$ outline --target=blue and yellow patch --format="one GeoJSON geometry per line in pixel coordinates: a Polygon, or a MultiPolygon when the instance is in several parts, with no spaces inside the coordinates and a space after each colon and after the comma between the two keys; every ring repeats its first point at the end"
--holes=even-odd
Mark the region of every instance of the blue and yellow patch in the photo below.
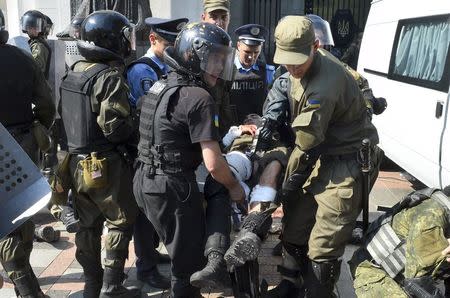
{"type": "Polygon", "coordinates": [[[313,108],[319,108],[320,106],[320,100],[316,99],[309,99],[307,100],[308,106],[308,107],[313,108]]]}
{"type": "Polygon", "coordinates": [[[214,125],[217,127],[219,127],[219,116],[218,115],[214,115],[214,125]]]}

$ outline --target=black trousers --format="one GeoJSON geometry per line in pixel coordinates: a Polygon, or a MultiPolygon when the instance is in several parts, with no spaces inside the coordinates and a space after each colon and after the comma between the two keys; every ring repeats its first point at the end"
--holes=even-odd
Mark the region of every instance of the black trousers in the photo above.
{"type": "Polygon", "coordinates": [[[213,179],[211,175],[208,175],[205,182],[204,193],[205,199],[207,203],[206,212],[206,243],[204,253],[206,257],[210,252],[215,251],[224,254],[228,249],[230,245],[231,219],[231,203],[228,191],[222,184],[213,179]]]}
{"type": "Polygon", "coordinates": [[[205,241],[205,216],[203,206],[203,200],[198,188],[194,172],[186,172],[181,175],[160,175],[148,176],[150,167],[144,164],[140,164],[135,174],[133,186],[134,192],[138,205],[153,225],[160,238],[166,247],[171,260],[172,281],[171,292],[171,297],[199,297],[200,289],[191,286],[189,280],[191,275],[202,268],[205,263],[203,252],[205,241]]]}
{"type": "Polygon", "coordinates": [[[136,261],[137,275],[138,279],[142,279],[148,276],[155,269],[158,262],[158,254],[156,250],[159,244],[159,238],[152,224],[143,212],[139,211],[134,227],[134,246],[135,254],[137,259],[136,261]]]}

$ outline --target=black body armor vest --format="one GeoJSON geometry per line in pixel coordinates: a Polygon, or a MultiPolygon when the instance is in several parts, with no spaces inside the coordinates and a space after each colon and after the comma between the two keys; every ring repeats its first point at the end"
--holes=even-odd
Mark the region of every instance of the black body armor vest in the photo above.
{"type": "Polygon", "coordinates": [[[74,72],[73,70],[75,63],[63,78],[60,86],[61,102],[61,117],[63,121],[67,136],[69,151],[70,153],[87,154],[91,152],[98,152],[110,150],[114,148],[113,144],[107,140],[97,122],[98,112],[93,111],[91,99],[92,88],[98,76],[109,69],[109,66],[105,64],[96,64],[85,71],[81,72],[74,72]]]}
{"type": "Polygon", "coordinates": [[[157,76],[158,80],[162,78],[163,74],[164,76],[165,74],[160,68],[151,58],[144,56],[143,56],[138,59],[132,62],[128,65],[128,69],[129,69],[134,65],[139,63],[143,63],[147,65],[154,70],[157,76]]]}
{"type": "Polygon", "coordinates": [[[21,125],[31,125],[33,118],[32,105],[32,96],[34,77],[35,72],[32,65],[33,61],[21,50],[13,46],[7,45],[0,45],[0,52],[0,122],[7,128],[12,126],[21,125]]]}
{"type": "Polygon", "coordinates": [[[232,86],[230,94],[230,104],[236,111],[238,123],[232,123],[235,125],[241,124],[247,115],[253,113],[260,115],[262,114],[262,108],[268,92],[268,88],[266,76],[266,68],[265,64],[257,62],[260,70],[252,70],[247,73],[242,73],[237,70],[232,86]]]}
{"type": "Polygon", "coordinates": [[[162,124],[170,125],[169,115],[170,103],[171,99],[182,86],[199,86],[194,80],[190,80],[173,72],[165,79],[158,81],[152,86],[147,95],[143,96],[141,100],[142,105],[139,124],[140,139],[138,147],[139,153],[138,159],[142,162],[162,171],[169,174],[175,174],[196,169],[202,160],[201,154],[197,154],[187,151],[181,151],[179,145],[190,143],[190,136],[186,134],[186,139],[175,138],[169,140],[162,137],[161,132],[162,124]]]}

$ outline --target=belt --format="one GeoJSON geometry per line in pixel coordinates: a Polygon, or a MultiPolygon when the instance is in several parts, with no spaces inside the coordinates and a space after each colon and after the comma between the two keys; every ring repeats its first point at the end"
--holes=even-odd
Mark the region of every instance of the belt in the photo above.
{"type": "Polygon", "coordinates": [[[320,158],[321,161],[343,161],[357,159],[357,152],[350,152],[352,153],[348,153],[339,155],[321,155],[320,158]]]}

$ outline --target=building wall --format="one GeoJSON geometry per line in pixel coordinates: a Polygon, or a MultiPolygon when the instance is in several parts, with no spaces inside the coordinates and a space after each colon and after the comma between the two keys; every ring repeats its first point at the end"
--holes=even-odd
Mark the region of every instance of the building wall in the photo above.
{"type": "Polygon", "coordinates": [[[153,17],[168,18],[182,18],[186,17],[191,21],[199,21],[201,16],[203,4],[203,0],[150,0],[150,4],[152,11],[153,17]]]}
{"type": "Polygon", "coordinates": [[[70,0],[60,0],[56,1],[52,0],[0,0],[0,7],[6,3],[5,7],[7,18],[8,29],[11,36],[21,35],[20,26],[20,18],[26,11],[34,9],[34,10],[38,10],[47,15],[51,18],[54,24],[53,34],[49,38],[55,38],[55,34],[63,30],[70,22],[70,0]]]}

